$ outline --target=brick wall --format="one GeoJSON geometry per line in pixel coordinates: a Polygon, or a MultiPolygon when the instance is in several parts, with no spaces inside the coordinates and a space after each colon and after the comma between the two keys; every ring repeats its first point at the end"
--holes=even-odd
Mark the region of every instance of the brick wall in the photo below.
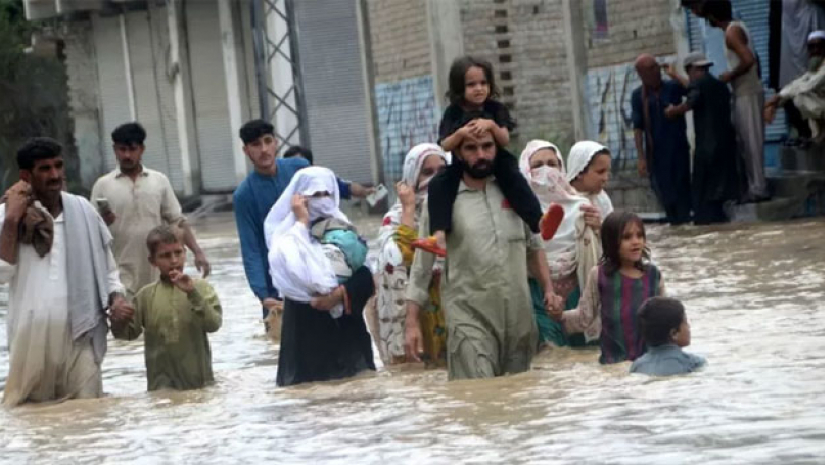
{"type": "Polygon", "coordinates": [[[607,8],[607,31],[601,39],[595,30],[594,0],[582,1],[584,16],[584,26],[587,32],[588,66],[592,68],[633,61],[639,54],[646,52],[655,55],[668,55],[677,53],[669,17],[671,10],[670,2],[666,0],[605,0],[607,8]]]}
{"type": "Polygon", "coordinates": [[[374,77],[376,83],[392,82],[431,74],[430,46],[426,14],[426,5],[424,0],[367,0],[374,77]]]}
{"type": "Polygon", "coordinates": [[[103,169],[100,126],[98,120],[98,90],[97,67],[93,42],[91,21],[70,21],[64,23],[67,28],[64,37],[65,66],[67,75],[68,95],[70,115],[73,121],[74,142],[79,158],[80,181],[83,187],[90,188],[103,169]]]}
{"type": "Polygon", "coordinates": [[[518,152],[526,141],[532,138],[547,138],[566,146],[572,140],[573,124],[571,113],[571,90],[566,60],[563,17],[560,0],[464,0],[462,7],[462,24],[465,52],[488,60],[493,64],[502,101],[510,108],[519,125],[511,149],[518,152]]]}
{"type": "Polygon", "coordinates": [[[385,184],[390,185],[401,179],[403,160],[410,148],[422,142],[435,142],[437,138],[437,127],[442,111],[434,95],[430,41],[425,0],[367,0],[367,9],[370,32],[372,67],[375,85],[374,93],[378,131],[385,184]]]}

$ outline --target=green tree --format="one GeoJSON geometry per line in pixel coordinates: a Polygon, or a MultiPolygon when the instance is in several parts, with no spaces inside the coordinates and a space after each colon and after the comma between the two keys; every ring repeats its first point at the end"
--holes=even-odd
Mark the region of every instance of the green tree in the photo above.
{"type": "Polygon", "coordinates": [[[26,20],[22,0],[0,0],[0,188],[4,191],[17,179],[16,150],[27,138],[35,136],[50,136],[64,144],[70,186],[76,184],[77,160],[74,153],[70,119],[68,115],[66,76],[63,64],[57,56],[42,56],[27,52],[33,33],[37,31],[37,25],[26,20]]]}

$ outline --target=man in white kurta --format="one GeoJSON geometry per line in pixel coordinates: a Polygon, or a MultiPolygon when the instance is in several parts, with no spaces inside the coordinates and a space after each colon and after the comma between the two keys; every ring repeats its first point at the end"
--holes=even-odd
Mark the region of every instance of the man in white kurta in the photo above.
{"type": "MultiPolygon", "coordinates": [[[[69,277],[69,273],[85,268],[69,262],[70,248],[80,246],[68,243],[64,207],[87,214],[105,230],[91,205],[85,199],[57,190],[57,207],[51,209],[55,216],[40,202],[39,197],[55,197],[55,179],[62,185],[62,158],[56,157],[49,160],[37,160],[35,169],[50,165],[51,174],[30,174],[9,190],[7,203],[0,206],[0,228],[3,238],[0,266],[0,281],[10,285],[7,325],[10,356],[10,365],[2,403],[12,406],[22,403],[77,398],[94,398],[102,396],[101,364],[105,351],[105,340],[108,329],[101,305],[92,310],[90,330],[79,336],[74,334],[72,321],[78,322],[69,308],[71,282],[78,283],[77,277],[69,277]],[[9,251],[14,258],[13,245],[5,240],[14,236],[21,218],[11,218],[7,227],[7,210],[26,202],[26,195],[34,200],[29,208],[37,208],[53,221],[53,241],[50,249],[42,258],[33,245],[17,242],[16,247],[16,260],[5,254],[9,251]],[[42,190],[52,190],[44,196],[42,190]]],[[[99,270],[103,277],[110,302],[117,300],[119,310],[126,305],[120,296],[123,291],[114,259],[108,245],[95,252],[103,258],[105,270],[99,270]]],[[[79,228],[72,236],[97,234],[81,221],[75,221],[73,228],[79,228]]],[[[31,150],[56,150],[57,144],[47,140],[31,150]]]]}

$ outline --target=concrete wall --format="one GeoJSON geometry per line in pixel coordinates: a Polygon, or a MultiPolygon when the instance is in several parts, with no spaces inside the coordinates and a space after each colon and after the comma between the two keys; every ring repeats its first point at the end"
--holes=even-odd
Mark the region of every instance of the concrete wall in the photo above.
{"type": "Polygon", "coordinates": [[[613,154],[613,178],[607,190],[617,208],[637,212],[657,212],[661,209],[649,186],[649,181],[638,176],[636,166],[637,155],[635,146],[630,99],[632,92],[641,84],[632,64],[640,53],[648,53],[667,59],[675,59],[677,47],[671,22],[672,2],[660,0],[638,0],[630,1],[604,0],[606,7],[606,23],[597,24],[593,1],[583,2],[583,27],[586,31],[588,69],[586,79],[589,117],[591,133],[589,137],[608,146],[613,154]]]}
{"type": "Polygon", "coordinates": [[[508,106],[519,123],[510,149],[518,153],[527,140],[538,137],[552,140],[563,146],[569,145],[573,137],[573,119],[571,115],[571,90],[565,46],[562,0],[463,0],[461,13],[465,53],[480,57],[492,62],[496,75],[497,84],[501,92],[500,100],[508,106]]]}
{"type": "Polygon", "coordinates": [[[378,132],[385,183],[391,183],[400,179],[402,172],[403,159],[410,148],[419,143],[436,141],[438,123],[442,109],[436,102],[432,70],[431,44],[428,26],[427,6],[425,0],[367,0],[366,5],[371,51],[373,80],[375,84],[374,94],[378,132]]]}
{"type": "Polygon", "coordinates": [[[591,0],[582,2],[584,10],[584,27],[588,33],[588,66],[593,67],[600,67],[608,65],[634,61],[640,53],[645,52],[655,55],[668,55],[676,53],[676,46],[670,21],[671,5],[668,0],[604,0],[607,7],[607,29],[601,34],[596,27],[594,6],[596,2],[591,0]]]}
{"type": "Polygon", "coordinates": [[[431,74],[431,67],[429,39],[427,26],[426,7],[424,0],[367,0],[369,20],[373,67],[376,84],[384,82],[395,82],[431,74]]]}
{"type": "Polygon", "coordinates": [[[79,161],[80,184],[86,189],[90,189],[96,180],[104,171],[103,157],[111,154],[106,143],[109,139],[101,134],[98,118],[98,85],[91,22],[87,21],[67,22],[64,38],[65,68],[66,66],[69,106],[69,114],[73,121],[73,135],[79,161]]]}

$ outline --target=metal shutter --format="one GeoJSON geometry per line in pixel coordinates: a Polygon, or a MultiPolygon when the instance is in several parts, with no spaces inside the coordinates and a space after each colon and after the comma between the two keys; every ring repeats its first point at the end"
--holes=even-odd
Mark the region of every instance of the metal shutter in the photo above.
{"type": "Polygon", "coordinates": [[[687,30],[690,48],[691,51],[700,51],[705,52],[704,35],[703,29],[705,26],[705,21],[687,10],[686,20],[687,22],[687,30]]]}
{"type": "Polygon", "coordinates": [[[301,77],[304,89],[311,146],[317,164],[330,168],[343,178],[360,182],[369,182],[373,181],[370,145],[371,137],[365,84],[355,0],[301,0],[293,2],[297,29],[298,54],[301,67],[301,77]]]}
{"type": "Polygon", "coordinates": [[[237,142],[235,136],[231,131],[223,58],[223,53],[217,4],[213,1],[190,1],[185,4],[191,80],[196,130],[198,144],[202,190],[209,192],[225,192],[236,188],[236,176],[234,168],[232,144],[237,142]]]}
{"type": "Polygon", "coordinates": [[[100,103],[100,122],[103,134],[101,144],[104,154],[104,165],[107,171],[114,169],[116,165],[116,160],[112,150],[110,134],[119,124],[131,120],[131,114],[128,93],[125,63],[123,49],[119,16],[109,17],[100,17],[95,15],[92,20],[99,87],[100,103]]]}
{"type": "Polygon", "coordinates": [[[177,109],[174,94],[173,82],[170,73],[169,50],[170,52],[168,13],[166,7],[150,7],[150,27],[152,50],[155,67],[155,78],[158,103],[159,120],[161,133],[157,135],[165,140],[166,159],[168,170],[167,174],[175,191],[184,192],[184,177],[182,166],[177,117],[177,109]]]}
{"type": "Polygon", "coordinates": [[[150,28],[148,11],[134,11],[126,14],[126,18],[132,74],[132,80],[134,87],[137,121],[146,129],[147,135],[145,143],[146,148],[142,161],[145,166],[169,175],[169,167],[166,135],[163,129],[159,111],[160,97],[158,93],[158,83],[156,79],[157,65],[152,47],[152,36],[150,28]]]}

